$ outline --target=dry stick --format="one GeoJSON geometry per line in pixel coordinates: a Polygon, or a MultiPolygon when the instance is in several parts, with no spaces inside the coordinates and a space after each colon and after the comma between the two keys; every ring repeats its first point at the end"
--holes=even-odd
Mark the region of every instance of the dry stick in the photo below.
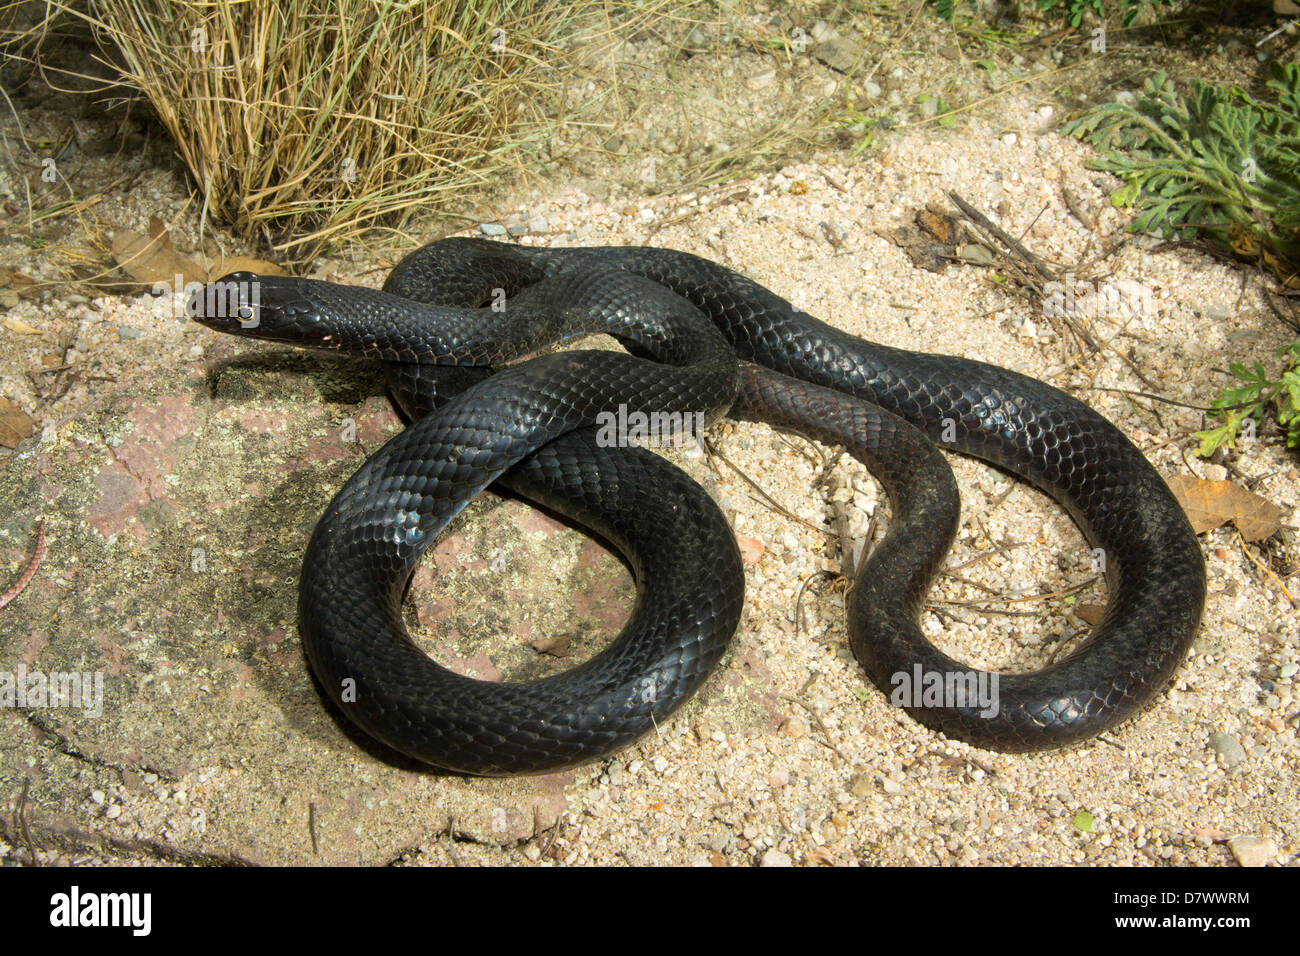
{"type": "Polygon", "coordinates": [[[447,832],[448,840],[448,853],[454,865],[459,867],[461,864],[455,845],[455,820],[454,816],[449,816],[447,832]]]}
{"type": "Polygon", "coordinates": [[[985,215],[954,191],[950,191],[949,196],[969,219],[983,228],[1034,267],[1041,277],[1050,281],[1057,279],[1057,274],[1047,267],[1041,260],[1018,241],[995,224],[985,215]]]}
{"type": "Polygon", "coordinates": [[[759,495],[767,505],[785,517],[814,531],[832,538],[838,537],[834,532],[816,526],[787,510],[773,499],[755,482],[716,448],[711,448],[712,453],[725,463],[747,484],[759,495]]]}
{"type": "Polygon", "coordinates": [[[31,865],[39,867],[41,864],[37,858],[27,820],[26,811],[30,778],[25,777],[17,811],[17,821],[27,846],[31,865]]]}
{"type": "Polygon", "coordinates": [[[847,762],[847,758],[844,754],[835,744],[820,715],[809,705],[803,701],[789,695],[781,694],[780,699],[796,704],[805,709],[809,714],[824,737],[825,741],[817,741],[830,749],[843,760],[847,762]]]}
{"type": "MultiPolygon", "coordinates": [[[[1055,281],[1058,276],[1043,260],[1027,249],[1020,240],[1010,235],[995,224],[984,214],[955,192],[949,192],[950,196],[969,220],[1021,258],[1023,265],[1011,259],[1003,264],[1007,270],[1019,274],[1015,277],[1024,285],[1033,289],[1041,296],[1040,280],[1055,281]],[[1034,275],[1027,274],[1025,266],[1032,270],[1034,275]]],[[[1094,336],[1068,316],[1062,317],[1065,326],[1073,335],[1078,342],[1094,350],[1100,349],[1094,336]]]]}
{"type": "Polygon", "coordinates": [[[981,553],[960,564],[944,569],[942,573],[946,576],[956,576],[951,573],[988,559],[993,556],[1006,554],[1009,550],[1027,546],[1025,543],[1013,542],[1009,544],[1003,543],[996,544],[992,550],[981,553]]]}
{"type": "Polygon", "coordinates": [[[1091,391],[1114,393],[1144,398],[1179,407],[1206,412],[1211,411],[1210,407],[1186,403],[1164,397],[1156,394],[1126,389],[1105,387],[1092,387],[1091,391]]]}
{"type": "Polygon", "coordinates": [[[319,855],[319,847],[316,826],[316,810],[314,802],[309,802],[308,825],[312,845],[313,855],[319,855]]]}
{"type": "Polygon", "coordinates": [[[550,829],[545,845],[541,849],[539,859],[547,857],[558,835],[561,819],[558,815],[556,821],[550,829]]]}
{"type": "Polygon", "coordinates": [[[845,580],[842,575],[832,571],[822,570],[809,575],[802,583],[796,599],[795,618],[795,632],[797,636],[802,629],[802,601],[804,593],[809,587],[812,581],[830,579],[834,584],[845,580]]]}
{"type": "Polygon", "coordinates": [[[1236,532],[1239,545],[1242,551],[1255,566],[1272,578],[1294,607],[1300,606],[1300,602],[1293,596],[1282,581],[1275,573],[1252,555],[1246,545],[1244,537],[1239,530],[1236,532]]]}
{"type": "MultiPolygon", "coordinates": [[[[1066,596],[1079,591],[1097,581],[1101,575],[1094,575],[1083,581],[1060,590],[1049,592],[1041,592],[1013,597],[1000,597],[996,599],[1001,603],[1020,603],[1066,596]]],[[[927,603],[966,607],[978,607],[980,602],[956,601],[937,599],[927,603]]],[[[1010,613],[997,611],[993,609],[988,609],[990,613],[1010,613]]]]}

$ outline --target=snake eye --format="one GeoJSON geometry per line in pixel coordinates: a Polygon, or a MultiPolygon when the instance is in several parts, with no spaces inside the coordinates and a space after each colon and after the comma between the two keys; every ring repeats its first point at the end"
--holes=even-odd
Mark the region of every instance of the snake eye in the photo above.
{"type": "Polygon", "coordinates": [[[235,272],[227,275],[205,286],[191,297],[186,306],[187,315],[196,321],[222,331],[247,330],[258,328],[260,321],[260,304],[261,278],[254,272],[235,272]]]}

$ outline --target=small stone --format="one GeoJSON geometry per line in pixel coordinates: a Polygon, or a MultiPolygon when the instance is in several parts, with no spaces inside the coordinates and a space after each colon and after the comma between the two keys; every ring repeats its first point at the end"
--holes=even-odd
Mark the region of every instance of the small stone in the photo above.
{"type": "Polygon", "coordinates": [[[106,796],[102,790],[93,790],[90,796],[92,801],[93,802],[98,805],[103,805],[106,796]]]}
{"type": "Polygon", "coordinates": [[[539,216],[531,218],[528,222],[529,231],[536,233],[544,233],[548,231],[550,227],[548,221],[544,218],[539,216]]]}
{"type": "Polygon", "coordinates": [[[115,819],[119,818],[122,812],[122,807],[116,803],[107,807],[105,811],[105,817],[108,819],[115,819]]]}
{"type": "Polygon", "coordinates": [[[1260,867],[1265,865],[1276,857],[1277,849],[1272,839],[1258,836],[1242,836],[1232,838],[1227,842],[1233,855],[1239,864],[1244,867],[1260,867]]]}
{"type": "Polygon", "coordinates": [[[788,717],[780,726],[781,732],[790,737],[795,738],[800,738],[806,736],[808,732],[808,727],[799,717],[788,717]]]}
{"type": "Polygon", "coordinates": [[[897,781],[888,778],[884,780],[882,786],[885,793],[892,794],[898,794],[902,792],[902,785],[897,781]]]}
{"type": "Polygon", "coordinates": [[[658,773],[662,773],[668,768],[668,762],[666,758],[662,756],[658,756],[654,759],[653,764],[654,770],[658,773]]]}
{"type": "Polygon", "coordinates": [[[874,788],[873,780],[870,774],[863,773],[856,776],[852,781],[850,785],[850,792],[855,796],[860,797],[865,797],[872,793],[874,788]]]}
{"type": "Polygon", "coordinates": [[[529,860],[535,862],[540,858],[541,854],[540,848],[531,843],[524,847],[522,851],[524,856],[529,860]]]}
{"type": "Polygon", "coordinates": [[[1293,661],[1282,666],[1279,672],[1279,677],[1283,679],[1288,679],[1296,675],[1300,670],[1300,666],[1293,661]]]}
{"type": "Polygon", "coordinates": [[[132,326],[122,325],[118,325],[117,328],[119,340],[124,341],[131,341],[140,339],[142,335],[141,330],[132,326]]]}
{"type": "Polygon", "coordinates": [[[1245,760],[1247,755],[1245,750],[1235,737],[1221,731],[1216,731],[1210,735],[1209,742],[1210,746],[1223,761],[1224,765],[1227,769],[1232,769],[1245,760]]]}
{"type": "Polygon", "coordinates": [[[986,266],[992,265],[994,261],[994,255],[987,247],[978,243],[969,243],[958,247],[957,252],[958,256],[965,261],[972,264],[986,266]]]}
{"type": "Polygon", "coordinates": [[[763,855],[760,862],[760,866],[765,867],[793,867],[793,860],[786,854],[773,848],[766,851],[763,855]]]}
{"type": "Polygon", "coordinates": [[[789,784],[789,772],[785,770],[779,770],[766,775],[766,781],[769,786],[776,788],[784,787],[789,784]]]}
{"type": "Polygon", "coordinates": [[[506,234],[507,231],[505,227],[496,223],[483,223],[479,225],[479,230],[482,235],[492,237],[498,237],[506,234]]]}

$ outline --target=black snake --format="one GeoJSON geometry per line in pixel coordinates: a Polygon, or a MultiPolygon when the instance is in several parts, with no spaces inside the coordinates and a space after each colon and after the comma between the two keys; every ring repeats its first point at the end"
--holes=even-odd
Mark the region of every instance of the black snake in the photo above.
{"type": "Polygon", "coordinates": [[[691,695],[719,660],[739,619],[744,582],[735,544],[704,492],[647,451],[603,448],[593,423],[612,409],[760,419],[848,449],[879,478],[894,508],[889,532],[859,572],[848,598],[850,645],[870,676],[887,694],[900,675],[975,675],[928,643],[917,623],[927,590],[956,532],[959,507],[955,482],[934,441],[994,463],[1035,484],[1061,502],[1103,555],[1110,593],[1105,615],[1080,648],[1037,673],[999,675],[996,708],[967,699],[913,702],[912,716],[948,735],[1005,752],[1057,748],[1092,736],[1132,715],[1166,686],[1197,630],[1205,598],[1205,569],[1198,543],[1179,504],[1144,456],[1101,415],[1055,388],[1014,372],[963,358],[909,352],[860,340],[813,318],[739,273],[689,253],[646,247],[547,249],[452,238],[421,247],[395,266],[381,292],[305,279],[231,274],[193,298],[189,314],[217,330],[295,344],[360,352],[384,360],[390,384],[414,422],[369,459],[332,501],[307,547],[300,588],[300,631],[308,658],[325,692],[369,734],[426,763],[471,774],[538,772],[589,760],[637,739],[691,695]],[[575,670],[533,682],[491,683],[472,680],[438,666],[409,639],[400,614],[404,589],[424,548],[479,491],[498,480],[600,532],[628,556],[640,591],[632,618],[615,644],[575,670]],[[572,350],[505,364],[566,336],[607,330],[633,354],[572,350]]]}

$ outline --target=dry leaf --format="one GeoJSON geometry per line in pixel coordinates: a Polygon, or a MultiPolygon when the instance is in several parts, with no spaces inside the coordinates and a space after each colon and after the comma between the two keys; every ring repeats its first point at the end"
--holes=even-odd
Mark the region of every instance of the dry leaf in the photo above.
{"type": "Polygon", "coordinates": [[[31,418],[9,399],[0,396],[0,445],[10,448],[15,448],[22,441],[31,436],[34,430],[34,424],[31,418]]]}
{"type": "Polygon", "coordinates": [[[205,257],[207,264],[207,282],[233,272],[244,271],[252,272],[262,275],[288,275],[281,267],[274,263],[263,260],[241,256],[227,256],[219,255],[215,258],[205,257]]]}
{"type": "Polygon", "coordinates": [[[1279,507],[1265,499],[1229,481],[1210,481],[1187,476],[1174,476],[1168,479],[1169,486],[1185,510],[1195,532],[1200,534],[1232,520],[1247,542],[1258,541],[1271,535],[1278,529],[1282,513],[1279,507]]]}
{"type": "Polygon", "coordinates": [[[571,640],[569,634],[552,638],[541,638],[532,642],[531,647],[539,653],[546,653],[558,658],[568,657],[571,640]]]}
{"type": "Polygon", "coordinates": [[[118,229],[113,237],[112,254],[119,268],[151,290],[155,283],[175,283],[177,274],[181,276],[181,286],[194,281],[204,281],[205,275],[201,266],[193,260],[179,255],[172,249],[166,235],[161,239],[150,239],[130,230],[118,229]]]}
{"type": "Polygon", "coordinates": [[[1090,604],[1080,604],[1074,608],[1074,613],[1086,623],[1094,628],[1100,623],[1105,611],[1105,607],[1100,605],[1090,604]]]}
{"type": "Polygon", "coordinates": [[[4,324],[7,329],[17,334],[36,335],[41,335],[41,330],[32,326],[25,322],[13,316],[6,316],[4,320],[4,324]]]}
{"type": "Polygon", "coordinates": [[[0,287],[11,288],[23,298],[35,298],[39,284],[38,280],[26,275],[16,268],[0,268],[0,287]]]}
{"type": "Polygon", "coordinates": [[[174,247],[168,234],[168,227],[164,220],[156,216],[150,218],[149,229],[149,234],[152,239],[159,240],[161,245],[167,249],[174,251],[174,247]]]}
{"type": "Polygon", "coordinates": [[[915,218],[915,223],[941,243],[953,243],[958,229],[956,222],[950,217],[932,209],[917,210],[915,218]]]}

